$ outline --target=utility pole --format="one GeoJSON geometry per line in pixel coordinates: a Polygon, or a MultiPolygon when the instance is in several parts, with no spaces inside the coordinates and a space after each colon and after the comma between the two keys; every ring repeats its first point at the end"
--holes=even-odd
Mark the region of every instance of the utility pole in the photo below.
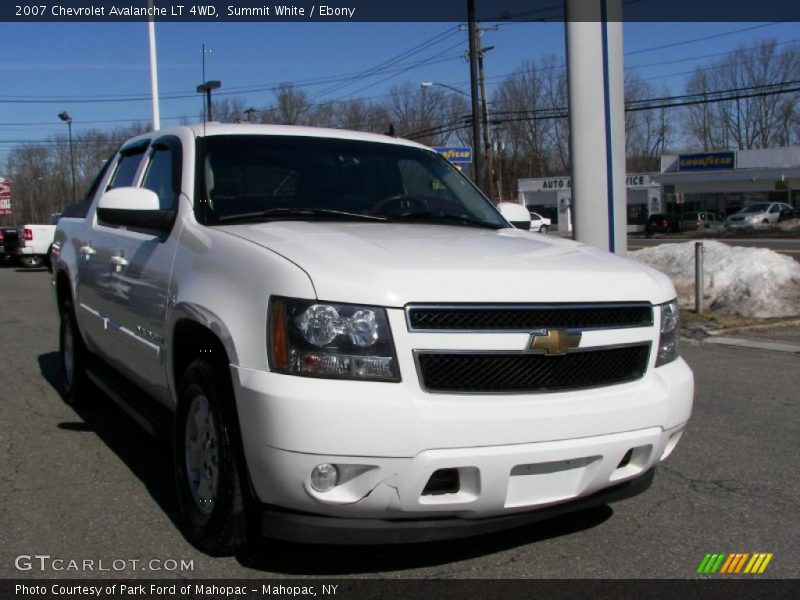
{"type": "MultiPolygon", "coordinates": [[[[491,133],[489,123],[489,118],[483,58],[485,53],[493,49],[493,45],[488,47],[480,47],[478,55],[479,57],[478,63],[481,94],[483,137],[485,164],[486,175],[485,176],[485,187],[487,195],[490,199],[494,199],[495,192],[494,187],[494,175],[493,160],[491,144],[491,133]]],[[[480,36],[483,32],[489,29],[497,30],[497,26],[490,28],[478,28],[480,36]]],[[[503,198],[497,198],[498,202],[503,198]]]]}
{"type": "Polygon", "coordinates": [[[478,30],[475,18],[475,11],[474,0],[467,0],[469,32],[469,50],[472,118],[473,148],[473,163],[476,185],[481,189],[485,189],[483,155],[480,132],[479,99],[478,44],[478,30]]]}

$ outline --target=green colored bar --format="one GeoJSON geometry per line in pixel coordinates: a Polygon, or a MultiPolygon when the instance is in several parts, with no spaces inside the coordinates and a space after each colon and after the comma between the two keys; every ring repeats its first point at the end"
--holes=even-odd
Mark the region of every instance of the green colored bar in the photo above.
{"type": "Polygon", "coordinates": [[[702,573],[706,572],[704,570],[711,557],[711,554],[707,553],[702,561],[696,571],[696,573],[702,573]]]}
{"type": "Polygon", "coordinates": [[[717,553],[713,553],[704,571],[707,574],[712,572],[712,569],[717,560],[719,556],[719,554],[717,553]]]}
{"type": "Polygon", "coordinates": [[[710,572],[713,574],[716,573],[722,564],[726,556],[726,554],[724,553],[720,553],[718,559],[714,565],[710,572]]]}

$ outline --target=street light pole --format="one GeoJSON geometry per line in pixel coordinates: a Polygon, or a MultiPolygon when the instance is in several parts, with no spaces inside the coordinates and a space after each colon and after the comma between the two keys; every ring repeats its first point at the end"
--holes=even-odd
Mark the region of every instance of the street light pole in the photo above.
{"type": "Polygon", "coordinates": [[[420,83],[420,87],[425,88],[429,88],[433,86],[439,86],[444,87],[467,97],[471,95],[453,86],[444,83],[431,81],[424,81],[420,83]]]}
{"type": "Polygon", "coordinates": [[[212,121],[211,91],[221,87],[221,82],[217,80],[207,81],[197,86],[196,91],[199,93],[205,93],[206,97],[207,121],[212,121]]]}
{"type": "MultiPolygon", "coordinates": [[[[58,114],[59,119],[67,123],[68,127],[69,146],[71,169],[72,193],[72,202],[76,203],[76,181],[75,166],[74,151],[71,127],[72,123],[72,117],[65,111],[58,114]]],[[[63,200],[62,202],[62,210],[63,208],[63,200]]]]}

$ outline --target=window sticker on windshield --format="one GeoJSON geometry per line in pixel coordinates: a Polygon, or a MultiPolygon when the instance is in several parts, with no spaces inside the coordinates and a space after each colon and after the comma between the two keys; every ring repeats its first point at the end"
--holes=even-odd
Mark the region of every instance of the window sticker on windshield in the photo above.
{"type": "Polygon", "coordinates": [[[438,179],[432,179],[431,184],[432,189],[435,191],[441,191],[445,190],[445,187],[442,181],[438,179]]]}

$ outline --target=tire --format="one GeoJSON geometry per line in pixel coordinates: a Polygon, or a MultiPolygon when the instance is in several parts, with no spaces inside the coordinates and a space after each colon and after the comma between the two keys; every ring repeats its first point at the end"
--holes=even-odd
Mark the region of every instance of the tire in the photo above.
{"type": "Polygon", "coordinates": [[[37,255],[19,255],[18,258],[19,264],[24,268],[37,268],[42,266],[43,260],[41,256],[37,255]]]}
{"type": "Polygon", "coordinates": [[[539,231],[539,232],[543,234],[547,234],[548,232],[548,226],[544,224],[540,226],[539,231]]]}
{"type": "Polygon", "coordinates": [[[250,494],[234,414],[223,405],[231,390],[223,369],[216,369],[209,360],[199,359],[191,363],[181,379],[173,440],[177,495],[183,533],[190,542],[206,553],[217,556],[235,554],[247,545],[249,537],[249,510],[250,494]]]}
{"type": "Polygon", "coordinates": [[[62,396],[65,402],[71,405],[77,405],[84,400],[90,385],[86,372],[86,364],[88,354],[77,326],[72,302],[68,300],[62,305],[59,335],[59,359],[62,381],[62,396]]]}
{"type": "Polygon", "coordinates": [[[762,224],[770,224],[770,221],[768,219],[764,219],[762,222],[762,224]]]}

